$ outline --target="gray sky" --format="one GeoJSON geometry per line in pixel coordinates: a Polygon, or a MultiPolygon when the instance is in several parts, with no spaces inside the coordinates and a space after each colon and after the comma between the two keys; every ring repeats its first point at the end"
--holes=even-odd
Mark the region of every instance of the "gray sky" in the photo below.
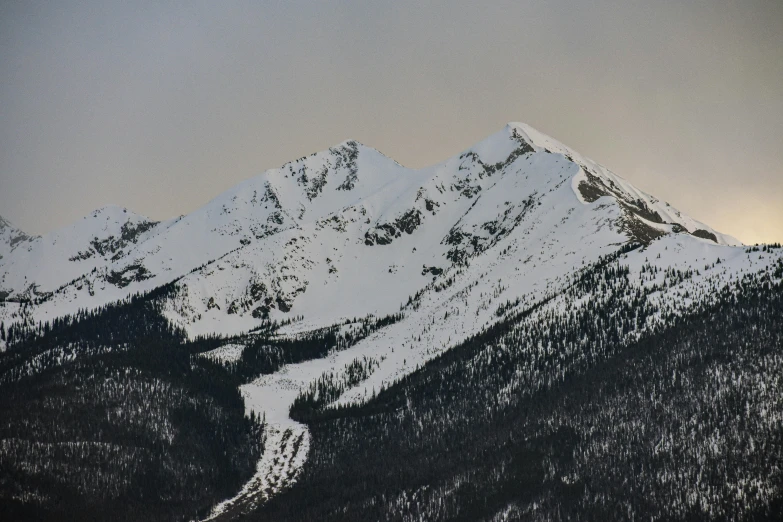
{"type": "Polygon", "coordinates": [[[783,241],[783,1],[606,1],[396,2],[351,1],[153,2],[0,0],[0,214],[31,234],[61,227],[110,202],[159,220],[192,211],[227,188],[266,169],[354,137],[411,167],[422,167],[448,158],[513,121],[524,121],[608,167],[640,187],[710,225],[746,242],[783,241]]]}

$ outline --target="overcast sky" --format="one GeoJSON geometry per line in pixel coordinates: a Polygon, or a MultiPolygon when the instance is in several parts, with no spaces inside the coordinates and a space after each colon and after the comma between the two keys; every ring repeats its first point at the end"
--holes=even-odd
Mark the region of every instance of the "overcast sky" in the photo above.
{"type": "Polygon", "coordinates": [[[104,204],[118,204],[158,220],[192,211],[235,183],[291,160],[354,137],[412,168],[443,161],[513,121],[523,121],[554,137],[699,220],[746,242],[783,241],[783,1],[713,0],[490,2],[351,1],[153,2],[0,0],[0,214],[27,232],[41,234],[66,225],[104,204]]]}

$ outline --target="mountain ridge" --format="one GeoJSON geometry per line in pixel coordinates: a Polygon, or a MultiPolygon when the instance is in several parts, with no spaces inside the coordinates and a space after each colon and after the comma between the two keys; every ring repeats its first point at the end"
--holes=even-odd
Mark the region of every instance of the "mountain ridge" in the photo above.
{"type": "MultiPolygon", "coordinates": [[[[400,167],[412,171],[425,171],[444,164],[456,157],[472,152],[480,153],[483,144],[497,144],[498,138],[507,135],[512,136],[514,132],[520,133],[520,138],[533,146],[571,156],[609,172],[607,168],[583,156],[564,144],[524,123],[520,122],[508,122],[504,129],[493,134],[461,152],[457,155],[430,166],[417,169],[406,167],[377,149],[352,138],[347,139],[329,148],[285,163],[279,167],[266,170],[239,183],[211,199],[191,213],[196,212],[219,200],[243,187],[257,185],[260,179],[265,179],[270,173],[275,173],[294,166],[311,158],[341,149],[355,147],[375,154],[386,159],[400,167]]],[[[151,222],[167,223],[181,219],[184,215],[158,221],[143,216],[124,206],[115,204],[107,204],[93,210],[80,219],[84,220],[91,216],[109,211],[117,213],[130,213],[151,222]]],[[[48,236],[59,232],[78,223],[78,221],[38,236],[25,236],[35,238],[48,236]]],[[[6,227],[15,228],[11,222],[0,216],[0,230],[6,227]]],[[[505,158],[488,157],[483,158],[486,163],[490,164],[505,158]]],[[[723,234],[737,245],[742,245],[739,241],[723,234]]],[[[497,151],[489,152],[497,157],[497,151]]],[[[25,233],[17,229],[21,234],[25,233]]]]}
{"type": "MultiPolygon", "coordinates": [[[[310,282],[310,273],[320,265],[333,275],[364,268],[340,267],[335,258],[368,256],[368,263],[377,265],[383,261],[363,247],[383,247],[410,235],[419,239],[410,245],[411,253],[385,265],[389,273],[407,264],[406,282],[421,269],[411,270],[410,265],[433,267],[436,272],[464,263],[510,235],[527,215],[570,211],[564,208],[576,204],[605,210],[607,220],[630,240],[647,243],[664,235],[686,232],[721,245],[740,245],[738,241],[688,217],[550,137],[522,123],[509,123],[501,130],[455,156],[425,169],[409,169],[373,148],[351,140],[269,170],[226,191],[189,214],[157,223],[120,206],[110,205],[97,210],[72,225],[37,238],[27,238],[22,249],[11,247],[0,263],[0,288],[10,302],[29,303],[25,316],[7,306],[0,311],[5,322],[46,320],[78,308],[92,308],[178,280],[203,280],[204,265],[235,258],[234,266],[246,265],[245,281],[230,281],[234,291],[222,294],[222,302],[198,293],[170,317],[194,334],[214,330],[215,321],[193,327],[193,318],[216,309],[235,315],[218,330],[231,334],[254,327],[267,318],[283,319],[310,282]],[[311,242],[330,234],[325,229],[337,230],[339,239],[353,254],[331,255],[311,242]],[[296,270],[281,261],[272,251],[283,249],[300,258],[296,270]],[[266,288],[265,305],[252,298],[252,285],[266,288]],[[303,257],[302,240],[312,243],[303,257]],[[553,205],[539,209],[545,200],[553,205]]],[[[407,295],[397,295],[402,301],[423,285],[402,283],[407,295]]],[[[390,313],[389,304],[371,307],[376,313],[390,313]]],[[[373,287],[369,273],[356,284],[373,287]]],[[[330,277],[317,276],[326,285],[330,277]]]]}

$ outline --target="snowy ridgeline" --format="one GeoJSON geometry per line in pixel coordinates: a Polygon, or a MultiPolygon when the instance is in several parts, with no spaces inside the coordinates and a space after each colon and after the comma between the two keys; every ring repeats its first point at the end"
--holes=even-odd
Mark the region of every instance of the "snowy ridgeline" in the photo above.
{"type": "MultiPolygon", "coordinates": [[[[235,187],[188,215],[158,223],[116,206],[103,207],[70,226],[41,237],[29,237],[7,224],[0,235],[0,294],[5,302],[0,317],[7,325],[20,322],[35,323],[101,305],[175,281],[178,290],[168,306],[167,316],[193,335],[214,333],[233,334],[252,329],[269,319],[279,321],[302,314],[313,326],[324,326],[369,313],[387,315],[445,270],[470,262],[485,252],[513,248],[526,272],[537,272],[555,257],[568,256],[564,268],[580,267],[617,242],[633,238],[646,242],[665,234],[690,235],[718,245],[738,243],[637,189],[613,173],[524,124],[509,124],[505,129],[443,163],[421,170],[406,169],[373,149],[351,141],[266,172],[235,187]]],[[[550,276],[549,272],[529,274],[539,280],[550,276]]]]}

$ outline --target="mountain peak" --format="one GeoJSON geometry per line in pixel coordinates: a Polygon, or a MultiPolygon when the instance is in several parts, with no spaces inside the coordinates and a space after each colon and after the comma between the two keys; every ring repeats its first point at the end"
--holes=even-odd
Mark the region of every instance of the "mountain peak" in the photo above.
{"type": "Polygon", "coordinates": [[[328,149],[331,151],[340,150],[354,150],[358,154],[370,154],[393,162],[401,166],[397,161],[375,148],[367,145],[355,139],[348,139],[328,149]]]}
{"type": "Polygon", "coordinates": [[[1,216],[0,217],[0,231],[1,231],[7,228],[15,228],[12,223],[1,216]]]}
{"type": "Polygon", "coordinates": [[[96,217],[100,215],[105,216],[117,216],[128,213],[133,214],[126,208],[118,205],[112,204],[108,204],[96,209],[90,213],[91,216],[96,217]]]}
{"type": "Polygon", "coordinates": [[[349,138],[329,148],[333,149],[345,147],[370,148],[364,144],[357,140],[352,138],[349,138]]]}
{"type": "Polygon", "coordinates": [[[113,222],[117,223],[134,222],[151,222],[148,218],[142,215],[136,213],[125,207],[113,204],[108,204],[94,210],[84,217],[83,219],[89,219],[113,222]]]}
{"type": "Polygon", "coordinates": [[[529,136],[529,131],[533,131],[535,133],[539,133],[534,128],[527,124],[522,122],[510,122],[506,124],[504,131],[513,137],[523,137],[528,139],[526,141],[532,142],[529,136]]]}
{"type": "Polygon", "coordinates": [[[19,229],[12,223],[0,215],[0,258],[3,258],[3,252],[7,252],[8,249],[13,249],[17,244],[34,238],[19,229]]]}
{"type": "Polygon", "coordinates": [[[520,122],[509,122],[505,128],[505,132],[514,137],[521,138],[528,142],[532,146],[571,156],[580,156],[577,152],[556,139],[542,132],[528,124],[520,122]]]}
{"type": "Polygon", "coordinates": [[[0,232],[4,232],[8,231],[15,236],[30,237],[11,222],[2,216],[0,216],[0,232]]]}

